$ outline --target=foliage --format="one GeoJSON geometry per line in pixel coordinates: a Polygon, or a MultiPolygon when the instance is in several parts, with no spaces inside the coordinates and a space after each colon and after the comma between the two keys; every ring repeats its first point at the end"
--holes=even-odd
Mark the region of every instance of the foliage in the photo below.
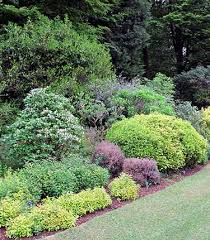
{"type": "Polygon", "coordinates": [[[32,236],[32,235],[45,230],[50,231],[54,231],[62,229],[68,229],[74,226],[76,220],[72,213],[69,211],[67,211],[61,207],[50,204],[43,204],[45,205],[38,206],[32,209],[32,211],[28,213],[22,214],[15,218],[11,221],[9,223],[6,234],[11,238],[24,237],[28,237],[32,236]]]}
{"type": "Polygon", "coordinates": [[[207,125],[208,131],[208,136],[210,140],[210,107],[207,108],[202,110],[203,118],[207,125]]]}
{"type": "Polygon", "coordinates": [[[147,186],[151,184],[156,184],[160,182],[160,173],[159,173],[156,161],[149,159],[145,159],[131,158],[129,159],[125,159],[123,167],[123,172],[126,173],[131,176],[137,182],[143,186],[147,186]]]}
{"type": "Polygon", "coordinates": [[[177,101],[175,106],[176,116],[183,119],[188,121],[191,122],[192,126],[204,137],[207,138],[208,133],[207,132],[207,126],[204,120],[201,112],[196,106],[192,106],[191,102],[185,101],[177,101]]]}
{"type": "Polygon", "coordinates": [[[160,73],[157,73],[155,77],[150,81],[147,84],[147,86],[154,90],[157,93],[166,97],[170,100],[172,101],[173,100],[173,96],[175,92],[175,86],[172,78],[168,77],[164,74],[160,73]]]}
{"type": "Polygon", "coordinates": [[[90,188],[91,189],[95,188],[96,187],[101,187],[105,186],[108,182],[110,176],[108,170],[96,165],[92,164],[87,164],[89,165],[82,165],[73,169],[73,174],[75,175],[77,182],[77,191],[79,191],[90,188]]]}
{"type": "Polygon", "coordinates": [[[72,169],[66,168],[65,164],[53,162],[44,162],[37,164],[28,164],[25,168],[21,169],[18,175],[21,180],[26,183],[27,186],[32,195],[33,195],[37,198],[41,198],[49,196],[49,197],[58,196],[68,192],[77,192],[78,190],[77,181],[76,177],[72,171],[72,169]]]}
{"type": "Polygon", "coordinates": [[[120,90],[114,95],[112,99],[113,105],[115,105],[119,110],[120,108],[119,113],[121,109],[121,114],[127,117],[131,117],[137,114],[143,113],[148,114],[152,112],[157,112],[169,115],[174,115],[174,112],[172,103],[168,102],[166,97],[157,93],[152,89],[146,86],[142,86],[134,90],[132,89],[124,89],[120,90]]]}
{"type": "Polygon", "coordinates": [[[88,213],[94,212],[94,211],[106,208],[107,206],[111,205],[112,201],[110,197],[106,192],[104,188],[95,188],[92,190],[90,189],[84,190],[77,194],[68,194],[60,196],[58,199],[47,199],[46,202],[49,203],[53,203],[57,206],[60,206],[68,211],[72,211],[73,215],[76,216],[82,216],[88,213]]]}
{"type": "MultiPolygon", "coordinates": [[[[188,70],[199,65],[205,65],[209,64],[209,30],[210,24],[209,17],[210,4],[208,0],[193,1],[189,0],[175,0],[173,1],[153,1],[152,10],[153,18],[150,32],[152,36],[153,43],[152,48],[155,48],[158,53],[157,55],[152,55],[151,58],[161,63],[164,56],[167,60],[164,65],[174,65],[178,73],[188,70]]],[[[190,101],[193,99],[184,99],[190,101]]]]}
{"type": "Polygon", "coordinates": [[[124,156],[119,147],[116,145],[106,141],[103,141],[96,146],[95,151],[93,155],[93,161],[94,163],[98,163],[99,165],[108,169],[113,176],[117,176],[122,170],[123,163],[124,159],[124,156]]]}
{"type": "Polygon", "coordinates": [[[152,114],[148,115],[138,115],[130,119],[125,119],[114,124],[107,134],[107,139],[112,142],[118,144],[124,152],[127,157],[134,157],[141,158],[148,157],[156,160],[160,170],[177,169],[186,166],[191,167],[199,163],[203,163],[206,161],[207,149],[207,142],[192,126],[189,122],[169,116],[158,114],[152,114]]]}
{"type": "Polygon", "coordinates": [[[58,197],[66,193],[78,192],[81,190],[89,188],[101,187],[106,185],[109,179],[109,174],[108,170],[93,164],[90,164],[90,160],[74,155],[72,155],[60,162],[53,162],[45,161],[41,163],[28,164],[22,169],[16,172],[8,172],[6,176],[0,179],[0,199],[8,196],[13,196],[13,194],[19,192],[20,190],[26,193],[30,193],[33,197],[36,202],[43,198],[48,197],[58,197]]]}
{"type": "Polygon", "coordinates": [[[52,0],[45,0],[40,2],[31,0],[24,1],[24,0],[18,1],[3,1],[1,8],[2,8],[0,12],[2,15],[5,24],[8,20],[16,22],[21,22],[29,17],[34,17],[34,10],[36,14],[36,7],[40,9],[40,11],[51,18],[58,16],[63,16],[64,14],[68,14],[72,21],[78,24],[78,22],[90,22],[91,18],[97,19],[101,19],[107,18],[108,13],[110,12],[112,8],[120,2],[119,0],[79,0],[75,2],[71,1],[60,0],[59,2],[52,0]]]}
{"type": "Polygon", "coordinates": [[[0,34],[0,66],[1,78],[5,85],[3,93],[9,95],[13,98],[22,99],[32,89],[52,85],[52,89],[62,92],[70,93],[77,91],[82,87],[88,88],[89,83],[102,84],[110,79],[114,79],[115,75],[112,69],[111,58],[106,47],[99,42],[95,34],[90,36],[82,31],[77,33],[67,16],[64,20],[57,19],[51,20],[44,16],[40,15],[38,20],[34,21],[29,20],[24,26],[20,26],[11,23],[5,27],[4,34],[0,34]]]}
{"type": "Polygon", "coordinates": [[[210,83],[210,66],[204,67],[200,66],[187,72],[184,72],[176,76],[174,80],[176,85],[177,95],[177,97],[185,101],[192,101],[193,105],[197,105],[199,107],[204,107],[210,105],[210,101],[209,97],[210,93],[209,87],[210,83]]]}
{"type": "Polygon", "coordinates": [[[148,44],[149,40],[149,36],[146,29],[147,25],[147,22],[150,17],[150,5],[149,1],[141,0],[124,0],[112,10],[112,15],[113,17],[109,19],[108,24],[108,30],[105,35],[105,40],[109,43],[112,56],[113,62],[117,69],[117,73],[127,77],[130,79],[137,76],[142,76],[146,67],[147,63],[145,60],[144,50],[148,44]]]}
{"type": "Polygon", "coordinates": [[[0,227],[4,227],[7,226],[10,220],[13,219],[22,213],[28,210],[30,206],[29,203],[31,202],[32,198],[30,195],[26,195],[25,192],[19,192],[14,194],[10,197],[5,197],[4,199],[0,200],[0,227]]]}
{"type": "Polygon", "coordinates": [[[23,182],[17,174],[13,174],[12,172],[8,171],[7,171],[6,175],[2,178],[0,178],[0,199],[2,199],[7,196],[8,197],[14,196],[13,195],[14,193],[18,193],[20,191],[28,191],[27,185],[23,182]]]}
{"type": "Polygon", "coordinates": [[[0,101],[0,137],[6,130],[6,126],[12,123],[15,119],[17,115],[18,111],[18,107],[13,103],[6,102],[0,101]]]}
{"type": "Polygon", "coordinates": [[[61,229],[68,229],[74,226],[76,221],[77,217],[84,215],[89,212],[93,212],[97,210],[102,209],[108,206],[112,203],[111,199],[103,188],[94,188],[96,189],[83,191],[77,194],[67,194],[63,195],[57,199],[55,198],[51,198],[45,199],[44,203],[33,208],[28,212],[21,214],[15,218],[8,222],[7,232],[7,236],[12,237],[29,237],[40,232],[45,230],[50,231],[55,231],[61,229]]]}
{"type": "Polygon", "coordinates": [[[139,187],[138,186],[130,176],[124,173],[123,173],[117,178],[116,178],[110,183],[109,188],[111,195],[112,196],[118,198],[122,200],[133,200],[137,198],[138,196],[139,187]]]}
{"type": "Polygon", "coordinates": [[[20,115],[16,120],[9,128],[7,134],[3,136],[2,142],[5,146],[5,158],[9,166],[14,167],[19,167],[28,162],[37,162],[45,160],[60,160],[62,156],[77,150],[81,142],[81,139],[83,135],[83,130],[80,126],[77,119],[71,114],[72,108],[67,99],[59,95],[50,92],[46,89],[36,89],[31,91],[24,101],[25,105],[25,109],[21,111],[20,115]]]}
{"type": "Polygon", "coordinates": [[[71,98],[72,105],[75,107],[74,115],[78,117],[83,124],[94,128],[101,127],[106,123],[107,119],[109,116],[109,110],[103,101],[98,100],[88,94],[82,93],[81,91],[81,93],[71,98]]]}

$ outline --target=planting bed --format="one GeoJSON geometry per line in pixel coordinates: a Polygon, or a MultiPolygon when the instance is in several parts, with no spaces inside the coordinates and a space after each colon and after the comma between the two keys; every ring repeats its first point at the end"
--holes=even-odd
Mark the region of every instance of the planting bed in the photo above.
{"type": "MultiPolygon", "coordinates": [[[[169,186],[179,181],[188,176],[191,176],[203,169],[206,166],[200,165],[193,169],[188,169],[177,174],[174,174],[169,177],[163,177],[161,180],[159,185],[155,185],[151,186],[147,189],[148,188],[142,188],[140,193],[139,196],[142,197],[149,195],[164,189],[169,186]]],[[[97,211],[93,213],[91,213],[79,218],[77,221],[77,226],[78,226],[88,221],[97,216],[99,216],[118,208],[122,207],[128,204],[132,201],[123,201],[113,200],[112,205],[106,209],[97,211]]],[[[18,238],[21,240],[26,240],[39,239],[44,237],[53,235],[59,231],[55,232],[44,232],[36,236],[35,236],[28,238],[18,238]]],[[[0,240],[6,240],[10,239],[5,236],[5,229],[1,227],[0,232],[0,240]]],[[[209,163],[207,164],[210,164],[210,160],[209,163]]]]}

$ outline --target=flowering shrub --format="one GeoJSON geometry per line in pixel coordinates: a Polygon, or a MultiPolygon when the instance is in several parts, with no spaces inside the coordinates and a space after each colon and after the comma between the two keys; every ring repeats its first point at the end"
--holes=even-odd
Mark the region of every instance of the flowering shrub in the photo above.
{"type": "Polygon", "coordinates": [[[110,172],[113,176],[117,176],[122,170],[123,163],[124,159],[124,156],[119,147],[116,145],[106,141],[103,141],[96,146],[95,151],[93,157],[93,162],[98,163],[100,166],[108,168],[110,172]]]}
{"type": "Polygon", "coordinates": [[[126,155],[128,157],[134,157],[141,158],[148,157],[156,160],[160,170],[177,169],[186,166],[191,167],[199,163],[204,163],[207,159],[207,142],[192,126],[189,122],[169,116],[158,114],[152,114],[148,115],[138,115],[132,118],[120,121],[112,125],[111,129],[108,130],[106,138],[112,142],[119,145],[126,155]]]}
{"type": "Polygon", "coordinates": [[[132,158],[128,159],[125,159],[123,167],[123,172],[124,172],[131,176],[134,180],[142,185],[142,186],[147,185],[153,183],[159,183],[160,179],[160,174],[158,170],[156,161],[149,159],[145,159],[132,158]]]}
{"type": "Polygon", "coordinates": [[[77,150],[83,137],[83,129],[79,124],[77,119],[71,114],[72,108],[67,99],[63,97],[50,92],[46,89],[36,89],[31,91],[24,101],[25,105],[25,109],[20,114],[15,123],[9,127],[9,133],[3,137],[2,141],[5,146],[4,154],[8,165],[12,167],[18,167],[22,166],[27,162],[37,162],[45,160],[60,160],[62,156],[77,150]]]}
{"type": "Polygon", "coordinates": [[[109,185],[109,189],[111,194],[111,196],[118,198],[122,200],[133,200],[137,198],[138,197],[139,187],[132,178],[128,175],[124,173],[122,173],[119,177],[114,179],[109,185]]]}

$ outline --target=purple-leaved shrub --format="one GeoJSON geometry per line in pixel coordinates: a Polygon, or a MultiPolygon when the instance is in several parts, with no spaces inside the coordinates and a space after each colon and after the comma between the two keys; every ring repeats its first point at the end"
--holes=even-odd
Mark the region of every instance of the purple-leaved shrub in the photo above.
{"type": "Polygon", "coordinates": [[[98,163],[100,166],[108,168],[112,176],[118,176],[120,172],[121,173],[123,165],[124,159],[125,158],[122,152],[118,146],[109,142],[105,141],[103,141],[96,146],[95,151],[93,155],[93,161],[94,163],[98,163]]]}
{"type": "Polygon", "coordinates": [[[150,184],[155,184],[159,183],[160,179],[160,174],[157,165],[156,161],[149,159],[145,158],[141,159],[137,158],[127,158],[129,159],[125,159],[123,166],[123,172],[127,173],[128,174],[137,182],[143,186],[150,184]]]}

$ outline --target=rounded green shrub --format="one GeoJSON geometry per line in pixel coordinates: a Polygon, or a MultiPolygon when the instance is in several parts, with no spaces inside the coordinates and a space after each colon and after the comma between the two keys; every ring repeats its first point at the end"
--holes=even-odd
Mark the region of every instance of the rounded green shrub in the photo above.
{"type": "Polygon", "coordinates": [[[78,192],[77,179],[71,169],[66,167],[62,162],[49,162],[47,161],[42,163],[36,164],[29,164],[18,173],[19,178],[25,183],[31,194],[37,198],[50,197],[57,197],[65,193],[72,192],[78,192]]]}
{"type": "Polygon", "coordinates": [[[124,173],[122,173],[119,177],[114,179],[109,185],[109,189],[112,197],[118,198],[122,200],[133,200],[137,198],[138,197],[139,187],[132,178],[132,177],[124,173]]]}
{"type": "Polygon", "coordinates": [[[83,165],[79,166],[72,170],[77,180],[77,187],[78,191],[90,188],[91,189],[95,188],[96,187],[101,187],[105,186],[108,182],[110,175],[108,170],[94,164],[85,164],[87,165],[83,165]]]}
{"type": "Polygon", "coordinates": [[[178,169],[186,166],[191,167],[198,163],[204,163],[207,159],[207,142],[192,126],[189,122],[170,116],[159,114],[151,114],[149,115],[137,115],[134,117],[129,119],[125,119],[114,124],[112,126],[108,131],[106,138],[110,141],[119,145],[127,157],[131,157],[142,158],[146,157],[154,159],[157,161],[160,170],[178,169]]]}

